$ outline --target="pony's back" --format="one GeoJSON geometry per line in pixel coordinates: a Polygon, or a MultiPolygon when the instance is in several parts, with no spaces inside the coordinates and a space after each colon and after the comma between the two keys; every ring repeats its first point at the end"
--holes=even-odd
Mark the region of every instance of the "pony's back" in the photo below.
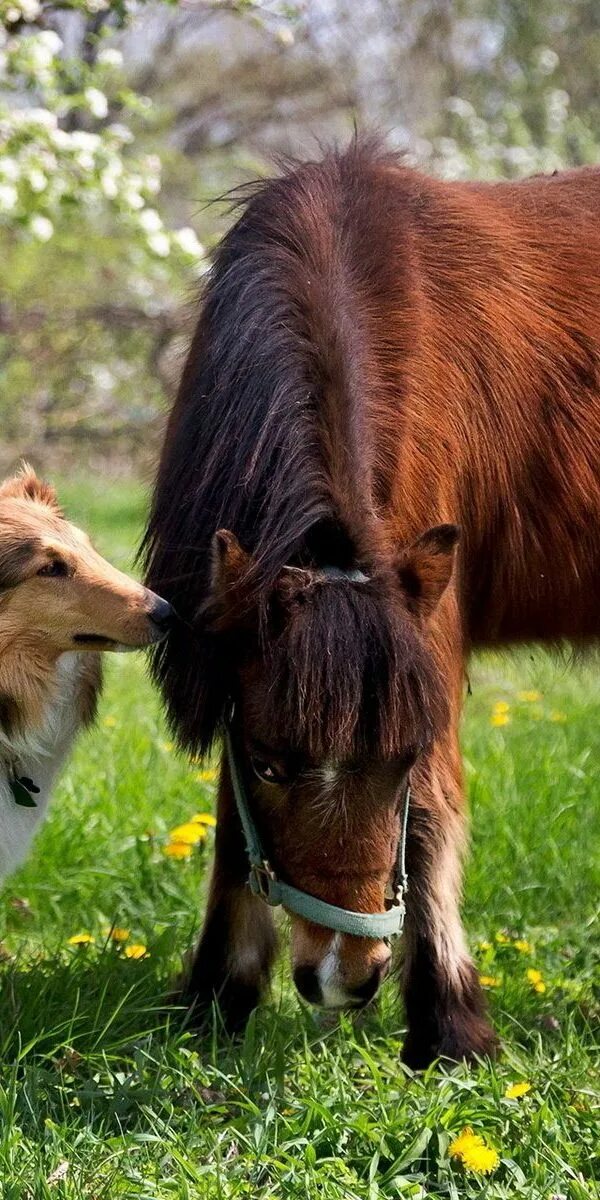
{"type": "Polygon", "coordinates": [[[145,545],[149,583],[174,603],[184,622],[154,662],[177,732],[196,749],[206,748],[216,732],[228,690],[228,675],[203,614],[210,589],[211,539],[220,526],[231,529],[254,559],[248,593],[263,593],[284,565],[296,562],[346,567],[390,558],[398,545],[439,521],[462,525],[461,587],[465,636],[474,641],[590,635],[594,621],[588,594],[598,580],[600,513],[598,477],[600,314],[600,172],[594,169],[508,184],[446,183],[420,175],[372,141],[354,141],[346,152],[299,166],[255,188],[216,254],[177,400],[171,413],[145,545]]]}

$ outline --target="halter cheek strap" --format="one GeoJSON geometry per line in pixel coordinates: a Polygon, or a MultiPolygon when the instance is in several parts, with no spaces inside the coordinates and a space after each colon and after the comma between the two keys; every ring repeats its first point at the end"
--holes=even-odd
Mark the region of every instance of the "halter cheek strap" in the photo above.
{"type": "Polygon", "coordinates": [[[399,935],[403,929],[405,914],[404,897],[408,886],[405,858],[410,796],[410,784],[406,787],[398,847],[397,861],[390,881],[391,905],[387,911],[378,913],[363,913],[335,906],[280,880],[268,861],[251,813],[230,718],[225,728],[225,745],[235,800],[243,831],[250,868],[248,882],[251,891],[272,907],[281,906],[306,920],[341,933],[379,940],[387,939],[399,935]]]}

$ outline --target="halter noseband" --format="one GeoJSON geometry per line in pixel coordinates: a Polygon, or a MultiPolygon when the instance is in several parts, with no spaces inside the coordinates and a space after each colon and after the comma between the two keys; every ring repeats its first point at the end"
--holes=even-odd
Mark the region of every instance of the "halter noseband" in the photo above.
{"type": "Polygon", "coordinates": [[[273,907],[280,905],[308,921],[345,934],[381,940],[399,935],[403,929],[405,913],[404,897],[408,886],[405,857],[410,797],[410,782],[406,786],[396,862],[390,881],[391,905],[387,911],[372,914],[353,911],[330,904],[279,879],[265,854],[250,808],[233,726],[234,711],[232,707],[225,728],[225,745],[235,800],[243,831],[250,868],[248,882],[251,891],[273,907]]]}

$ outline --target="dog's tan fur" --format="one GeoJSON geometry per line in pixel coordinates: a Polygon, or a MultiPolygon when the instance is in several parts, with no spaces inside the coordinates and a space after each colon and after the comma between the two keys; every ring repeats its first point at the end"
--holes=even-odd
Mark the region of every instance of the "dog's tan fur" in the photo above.
{"type": "Polygon", "coordinates": [[[93,720],[101,679],[100,650],[133,649],[152,644],[162,636],[169,607],[151,592],[110,565],[95,551],[86,535],[63,517],[54,490],[25,465],[18,475],[0,485],[0,878],[24,857],[32,834],[46,812],[51,784],[79,729],[93,720]],[[17,776],[30,777],[40,789],[33,809],[16,806],[9,782],[17,776]]]}

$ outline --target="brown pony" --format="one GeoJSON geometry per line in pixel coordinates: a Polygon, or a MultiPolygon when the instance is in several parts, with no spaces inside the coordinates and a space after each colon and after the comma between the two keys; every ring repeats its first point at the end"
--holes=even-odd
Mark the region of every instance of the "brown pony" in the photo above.
{"type": "MultiPolygon", "coordinates": [[[[179,741],[203,753],[221,733],[229,702],[235,700],[243,767],[257,825],[281,878],[328,902],[368,913],[381,912],[398,842],[400,803],[410,771],[412,790],[407,852],[409,876],[403,978],[408,1027],[406,1062],[421,1067],[437,1055],[459,1058],[493,1051],[495,1044],[459,917],[464,806],[458,730],[467,658],[473,647],[532,639],[584,641],[600,633],[600,170],[588,169],[514,183],[442,182],[422,175],[373,142],[356,142],[345,152],[299,166],[253,190],[217,252],[165,442],[146,542],[149,586],[172,601],[185,620],[156,654],[155,667],[179,741]]],[[[187,984],[189,999],[202,1011],[216,996],[231,1027],[244,1020],[267,982],[276,948],[271,911],[245,885],[248,869],[226,761],[219,788],[216,858],[206,924],[187,984]]],[[[381,941],[344,935],[292,918],[294,976],[302,995],[325,1006],[358,1005],[371,998],[388,969],[390,949],[381,941]]]]}

